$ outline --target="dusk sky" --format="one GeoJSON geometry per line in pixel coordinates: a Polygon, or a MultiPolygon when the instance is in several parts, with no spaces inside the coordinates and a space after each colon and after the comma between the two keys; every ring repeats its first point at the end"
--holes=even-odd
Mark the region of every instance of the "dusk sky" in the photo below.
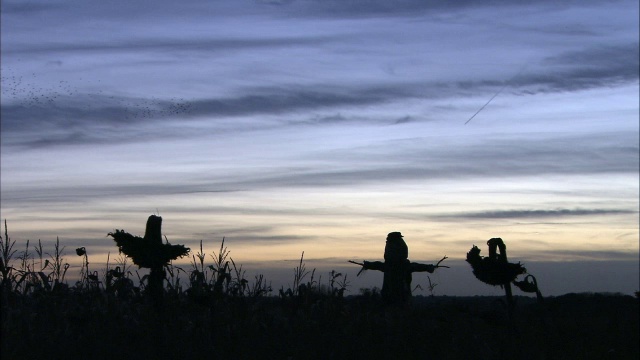
{"type": "MultiPolygon", "coordinates": [[[[276,288],[291,282],[294,266],[304,250],[308,265],[324,277],[332,268],[349,274],[352,295],[361,287],[381,286],[381,275],[370,270],[356,279],[357,267],[346,260],[381,260],[387,232],[402,231],[412,261],[434,263],[447,254],[450,267],[430,275],[440,295],[500,295],[502,291],[476,281],[464,257],[474,243],[487,255],[486,239],[503,237],[511,261],[521,261],[537,278],[544,295],[592,291],[631,292],[639,290],[639,1],[490,1],[357,1],[321,0],[261,1],[1,1],[1,217],[21,252],[27,240],[42,240],[49,253],[57,236],[65,247],[68,261],[75,261],[74,248],[84,245],[96,267],[118,251],[108,233],[118,228],[143,236],[147,216],[156,213],[163,217],[163,231],[170,242],[196,248],[202,239],[207,253],[218,249],[223,236],[234,260],[251,273],[264,273],[276,288]]],[[[426,288],[427,274],[414,275],[414,284],[426,288]]]]}

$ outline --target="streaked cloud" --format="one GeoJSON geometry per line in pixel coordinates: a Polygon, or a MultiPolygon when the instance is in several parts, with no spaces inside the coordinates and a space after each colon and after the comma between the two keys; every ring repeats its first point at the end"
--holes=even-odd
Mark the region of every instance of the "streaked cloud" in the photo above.
{"type": "Polygon", "coordinates": [[[615,86],[627,83],[637,83],[640,77],[639,44],[636,42],[627,44],[602,46],[594,47],[576,51],[570,51],[553,56],[542,61],[540,73],[520,76],[513,81],[524,88],[533,87],[536,89],[527,91],[527,93],[536,92],[576,91],[605,86],[615,86]]]}
{"type": "Polygon", "coordinates": [[[304,37],[242,38],[231,38],[177,39],[173,40],[167,39],[144,38],[135,40],[123,39],[119,41],[103,42],[90,42],[80,43],[74,42],[53,44],[48,46],[36,45],[25,45],[17,47],[13,56],[31,56],[39,54],[46,54],[54,57],[60,54],[69,55],[75,53],[85,53],[93,55],[102,54],[116,54],[134,51],[138,53],[148,52],[150,54],[170,52],[174,54],[198,53],[202,55],[214,55],[218,53],[248,49],[254,50],[262,48],[274,49],[280,47],[317,46],[336,40],[328,37],[304,37]]]}
{"type": "Polygon", "coordinates": [[[493,211],[475,212],[446,215],[441,216],[445,218],[449,217],[453,218],[462,219],[529,219],[561,218],[566,217],[589,216],[624,215],[638,213],[638,211],[626,209],[554,209],[550,210],[507,210],[493,211]]]}

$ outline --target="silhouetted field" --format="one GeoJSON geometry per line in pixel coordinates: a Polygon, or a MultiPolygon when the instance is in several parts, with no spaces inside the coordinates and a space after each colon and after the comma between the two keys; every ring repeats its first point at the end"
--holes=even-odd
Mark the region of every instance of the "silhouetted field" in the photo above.
{"type": "Polygon", "coordinates": [[[83,261],[79,281],[69,287],[65,278],[69,268],[58,240],[52,252],[46,252],[39,243],[18,253],[8,235],[5,222],[5,237],[0,240],[1,350],[1,359],[195,359],[475,359],[639,359],[639,298],[617,294],[572,294],[546,298],[541,302],[531,297],[516,297],[512,316],[504,297],[476,297],[418,296],[398,305],[386,305],[377,289],[360,289],[360,295],[344,296],[348,283],[346,277],[333,271],[325,282],[314,278],[315,270],[307,270],[302,257],[294,271],[293,286],[274,295],[262,274],[249,282],[242,268],[231,259],[223,241],[218,252],[210,255],[213,264],[207,265],[202,247],[192,255],[191,268],[186,270],[171,264],[159,269],[161,288],[149,291],[149,278],[141,277],[135,287],[127,257],[121,256],[98,271],[90,267],[88,251],[83,247],[74,251],[83,261]]]}
{"type": "Polygon", "coordinates": [[[199,357],[229,359],[495,359],[639,359],[638,299],[629,296],[597,294],[571,294],[546,299],[545,304],[538,304],[530,298],[519,297],[514,318],[509,320],[501,297],[415,297],[409,305],[386,308],[376,293],[342,298],[326,294],[286,297],[200,297],[167,293],[162,305],[155,305],[138,296],[122,299],[102,291],[70,291],[62,293],[3,294],[2,313],[2,359],[121,358],[139,357],[152,358],[186,358],[199,357]]]}

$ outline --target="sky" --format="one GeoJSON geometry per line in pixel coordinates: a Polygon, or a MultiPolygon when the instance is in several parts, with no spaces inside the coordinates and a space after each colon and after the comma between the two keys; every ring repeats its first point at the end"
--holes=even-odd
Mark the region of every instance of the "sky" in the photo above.
{"type": "Polygon", "coordinates": [[[118,228],[142,236],[148,215],[159,214],[163,219],[163,233],[172,244],[185,244],[197,253],[201,239],[207,255],[218,250],[223,237],[233,259],[251,274],[262,273],[277,288],[288,285],[303,251],[308,267],[326,279],[331,268],[348,275],[353,295],[361,287],[381,286],[382,274],[369,271],[356,278],[358,267],[346,261],[382,260],[387,232],[402,231],[413,262],[434,263],[446,255],[451,268],[414,276],[414,284],[426,289],[429,280],[438,284],[437,295],[499,295],[503,291],[475,280],[464,258],[474,244],[487,254],[486,239],[503,237],[510,261],[521,261],[537,279],[544,295],[599,291],[630,293],[639,290],[639,6],[637,1],[455,1],[340,1],[336,0],[244,1],[6,1],[1,2],[1,216],[20,253],[28,240],[41,240],[50,253],[57,237],[66,248],[68,262],[79,263],[72,250],[84,245],[96,267],[118,251],[108,233],[118,228]]]}

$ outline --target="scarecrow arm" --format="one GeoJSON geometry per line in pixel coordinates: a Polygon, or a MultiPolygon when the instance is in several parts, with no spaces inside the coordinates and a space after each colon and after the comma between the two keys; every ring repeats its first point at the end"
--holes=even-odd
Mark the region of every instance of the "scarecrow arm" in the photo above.
{"type": "Polygon", "coordinates": [[[445,256],[439,261],[438,261],[436,265],[430,264],[411,263],[410,266],[411,272],[427,272],[432,273],[438,268],[450,268],[447,266],[440,265],[440,263],[446,259],[447,259],[447,256],[445,256]]]}
{"type": "Polygon", "coordinates": [[[434,265],[430,264],[410,263],[410,268],[411,272],[426,272],[433,273],[436,267],[434,265]]]}
{"type": "Polygon", "coordinates": [[[376,270],[384,272],[385,271],[385,267],[384,262],[375,261],[375,262],[364,261],[361,263],[349,260],[349,262],[358,265],[362,266],[361,270],[359,271],[357,275],[360,275],[361,272],[365,270],[376,270]]]}
{"type": "Polygon", "coordinates": [[[440,268],[438,267],[446,268],[450,268],[447,266],[440,265],[441,262],[448,258],[449,257],[445,256],[440,260],[439,260],[435,266],[435,268],[440,268]]]}
{"type": "Polygon", "coordinates": [[[385,264],[384,262],[376,261],[372,262],[366,261],[364,261],[363,265],[363,269],[368,270],[376,270],[384,272],[385,270],[385,264]]]}

